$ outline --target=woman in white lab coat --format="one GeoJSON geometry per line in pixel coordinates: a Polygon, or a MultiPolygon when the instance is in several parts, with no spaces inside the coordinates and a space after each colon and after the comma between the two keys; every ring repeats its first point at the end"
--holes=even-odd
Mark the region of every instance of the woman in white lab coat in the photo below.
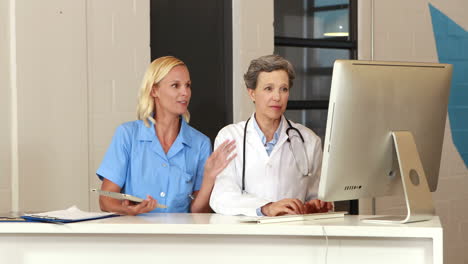
{"type": "Polygon", "coordinates": [[[218,176],[210,200],[210,205],[215,212],[228,215],[273,216],[288,214],[300,214],[318,212],[327,212],[333,205],[316,199],[322,159],[321,140],[313,131],[302,125],[288,120],[283,115],[286,109],[290,90],[295,76],[294,70],[290,62],[277,55],[267,55],[252,61],[244,78],[249,95],[255,105],[255,111],[248,120],[226,126],[218,134],[215,141],[215,149],[227,139],[235,140],[237,156],[218,176]]]}

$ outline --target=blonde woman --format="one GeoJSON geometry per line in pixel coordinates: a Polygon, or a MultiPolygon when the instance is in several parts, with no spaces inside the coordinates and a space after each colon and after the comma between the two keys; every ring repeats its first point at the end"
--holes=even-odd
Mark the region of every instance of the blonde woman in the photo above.
{"type": "Polygon", "coordinates": [[[154,60],[147,69],[140,89],[137,116],[138,120],[122,124],[117,129],[111,143],[97,172],[98,177],[102,180],[101,190],[126,193],[139,197],[147,197],[144,201],[138,204],[134,204],[126,200],[122,201],[107,197],[100,196],[100,206],[103,211],[108,211],[131,215],[135,215],[148,212],[191,212],[195,213],[210,212],[209,200],[216,176],[222,171],[235,156],[230,154],[235,149],[234,142],[225,141],[210,157],[211,148],[210,139],[188,124],[189,118],[188,106],[191,98],[191,82],[188,69],[182,61],[174,57],[166,56],[154,60]],[[158,208],[157,203],[164,204],[168,208],[158,208]]]}

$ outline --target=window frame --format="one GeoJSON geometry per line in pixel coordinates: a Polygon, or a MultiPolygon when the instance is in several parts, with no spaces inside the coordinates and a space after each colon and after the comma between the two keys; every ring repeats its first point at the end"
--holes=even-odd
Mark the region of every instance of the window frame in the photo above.
{"type": "MultiPolygon", "coordinates": [[[[275,34],[274,39],[274,47],[285,47],[314,48],[342,49],[349,50],[350,54],[350,59],[358,59],[357,49],[358,51],[357,34],[357,0],[349,0],[349,4],[343,4],[315,7],[314,0],[310,0],[312,4],[307,13],[312,12],[312,13],[345,9],[349,9],[349,36],[345,37],[313,38],[304,38],[279,36],[275,34]]],[[[325,100],[288,100],[287,110],[328,110],[329,100],[325,100]]],[[[350,214],[355,215],[359,214],[359,205],[358,200],[350,200],[348,208],[350,214]]],[[[332,67],[324,67],[322,68],[313,68],[317,75],[331,76],[333,71],[332,67]]]]}

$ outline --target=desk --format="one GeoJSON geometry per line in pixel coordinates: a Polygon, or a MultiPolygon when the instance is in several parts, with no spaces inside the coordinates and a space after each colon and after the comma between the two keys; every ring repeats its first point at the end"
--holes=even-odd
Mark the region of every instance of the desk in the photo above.
{"type": "Polygon", "coordinates": [[[430,221],[397,225],[381,225],[360,223],[359,218],[365,216],[345,216],[345,218],[299,222],[264,224],[238,223],[239,217],[210,214],[149,214],[135,217],[127,216],[61,225],[42,223],[0,223],[0,249],[1,263],[19,263],[23,264],[38,263],[56,264],[69,263],[75,264],[94,263],[124,263],[128,264],[145,263],[182,263],[186,264],[195,263],[239,264],[252,263],[260,264],[281,263],[366,263],[391,264],[443,263],[443,233],[438,216],[430,221]]]}

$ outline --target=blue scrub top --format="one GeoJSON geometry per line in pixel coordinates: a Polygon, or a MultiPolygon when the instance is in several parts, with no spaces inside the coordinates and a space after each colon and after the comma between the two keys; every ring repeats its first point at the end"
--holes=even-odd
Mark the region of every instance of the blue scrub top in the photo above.
{"type": "Polygon", "coordinates": [[[165,209],[157,208],[151,212],[189,212],[190,202],[190,195],[201,188],[205,163],[211,152],[211,144],[209,138],[187,124],[185,120],[181,119],[181,129],[176,139],[166,155],[156,135],[154,126],[146,127],[143,121],[139,120],[125,123],[118,127],[101,164],[96,173],[100,179],[106,178],[121,187],[121,192],[129,194],[145,199],[146,195],[150,195],[160,203],[169,206],[165,209]]]}

